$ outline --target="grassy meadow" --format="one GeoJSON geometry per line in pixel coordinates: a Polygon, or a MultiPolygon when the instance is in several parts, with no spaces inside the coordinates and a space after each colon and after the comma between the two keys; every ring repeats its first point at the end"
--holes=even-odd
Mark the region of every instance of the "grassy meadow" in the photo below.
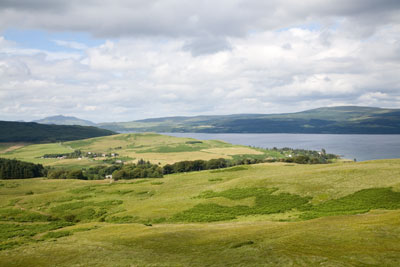
{"type": "Polygon", "coordinates": [[[96,181],[35,179],[19,180],[4,180],[0,182],[0,266],[37,266],[42,265],[75,266],[219,266],[234,265],[238,266],[293,265],[361,266],[372,265],[397,266],[400,262],[400,160],[382,160],[356,163],[341,163],[314,165],[302,165],[282,163],[271,163],[241,166],[225,169],[168,175],[163,178],[128,180],[110,183],[103,180],[96,181]]]}

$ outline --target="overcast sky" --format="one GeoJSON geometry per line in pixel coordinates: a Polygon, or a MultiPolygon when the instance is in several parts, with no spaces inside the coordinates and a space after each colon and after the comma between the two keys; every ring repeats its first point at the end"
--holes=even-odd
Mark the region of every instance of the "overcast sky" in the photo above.
{"type": "Polygon", "coordinates": [[[145,0],[35,0],[0,0],[0,120],[32,120],[56,114],[71,115],[96,122],[113,121],[127,121],[152,117],[213,114],[294,112],[323,106],[354,105],[400,108],[400,0],[269,0],[224,0],[204,1],[166,0],[159,1],[145,0]]]}

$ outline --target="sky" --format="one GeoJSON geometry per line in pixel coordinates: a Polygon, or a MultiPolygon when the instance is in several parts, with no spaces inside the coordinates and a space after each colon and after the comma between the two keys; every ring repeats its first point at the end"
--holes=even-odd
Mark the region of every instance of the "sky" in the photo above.
{"type": "Polygon", "coordinates": [[[0,120],[23,120],[28,121],[59,114],[74,116],[96,122],[127,121],[155,117],[250,113],[279,113],[294,112],[326,106],[353,105],[393,108],[400,108],[400,0],[269,0],[200,0],[196,1],[174,0],[78,0],[0,0],[0,120]]]}

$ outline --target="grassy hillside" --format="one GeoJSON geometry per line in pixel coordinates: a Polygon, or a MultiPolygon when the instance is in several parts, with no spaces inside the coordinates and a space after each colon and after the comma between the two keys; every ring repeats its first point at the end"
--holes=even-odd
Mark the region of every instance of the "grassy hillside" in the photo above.
{"type": "Polygon", "coordinates": [[[96,126],[96,124],[90,121],[81,119],[74,117],[70,116],[56,115],[58,116],[53,116],[44,118],[39,120],[33,121],[35,122],[43,124],[47,124],[64,125],[71,125],[90,126],[96,126]]]}
{"type": "Polygon", "coordinates": [[[151,119],[129,122],[99,124],[100,127],[117,131],[132,131],[179,132],[198,132],[221,133],[328,133],[351,134],[400,134],[400,109],[386,109],[366,107],[348,106],[320,108],[296,113],[278,114],[243,114],[219,116],[172,117],[151,119]]]}
{"type": "MultiPolygon", "coordinates": [[[[400,160],[382,160],[357,163],[341,163],[317,165],[302,165],[282,163],[261,164],[235,167],[228,169],[169,175],[156,179],[143,179],[110,183],[106,181],[55,180],[40,179],[0,181],[0,266],[69,266],[73,265],[96,266],[236,266],[294,265],[307,266],[398,266],[400,262],[400,197],[400,160]]],[[[86,146],[91,149],[97,144],[86,142],[86,146]]],[[[157,149],[147,140],[150,147],[141,149],[157,149]]]]}
{"type": "Polygon", "coordinates": [[[83,139],[94,137],[112,135],[114,132],[107,130],[94,127],[79,126],[75,125],[74,126],[56,125],[50,125],[34,123],[18,122],[4,121],[0,121],[0,142],[26,142],[37,143],[65,141],[83,139]]]}
{"type": "Polygon", "coordinates": [[[0,153],[0,157],[7,158],[14,158],[20,160],[54,166],[71,167],[93,166],[104,163],[107,158],[100,155],[107,153],[116,153],[119,155],[114,159],[119,159],[125,162],[133,162],[139,159],[149,160],[153,163],[162,165],[190,159],[199,159],[206,160],[218,158],[223,158],[230,159],[238,155],[260,156],[269,155],[275,157],[282,157],[283,155],[274,151],[259,150],[244,146],[232,145],[228,143],[216,140],[200,141],[190,138],[181,138],[157,134],[119,134],[69,142],[46,144],[38,144],[21,147],[2,153],[0,153]],[[70,153],[78,149],[84,152],[96,153],[100,156],[95,158],[71,159],[41,158],[46,154],[70,153]]]}

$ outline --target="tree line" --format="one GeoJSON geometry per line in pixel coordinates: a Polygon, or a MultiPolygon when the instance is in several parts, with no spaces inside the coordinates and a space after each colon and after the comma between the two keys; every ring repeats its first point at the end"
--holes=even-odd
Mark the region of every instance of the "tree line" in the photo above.
{"type": "MultiPolygon", "coordinates": [[[[163,167],[163,174],[169,174],[187,172],[215,169],[231,167],[239,165],[247,165],[260,163],[275,162],[283,162],[303,164],[321,164],[328,163],[330,159],[338,158],[338,156],[331,154],[327,154],[323,148],[321,152],[298,149],[282,148],[284,149],[280,149],[281,152],[285,151],[286,152],[291,151],[292,155],[285,158],[278,159],[274,158],[257,158],[258,155],[252,158],[252,157],[239,158],[230,160],[231,159],[218,158],[220,159],[212,159],[207,161],[203,160],[185,161],[177,162],[173,164],[168,164],[163,167]]],[[[275,148],[274,150],[279,150],[275,148]]]]}
{"type": "Polygon", "coordinates": [[[80,170],[69,170],[57,168],[49,168],[47,171],[47,177],[51,179],[71,179],[94,180],[98,180],[105,179],[107,175],[112,175],[113,180],[126,179],[149,178],[159,178],[163,177],[163,168],[158,165],[150,163],[149,161],[145,161],[142,159],[137,162],[139,163],[121,164],[114,164],[110,166],[104,165],[96,166],[88,169],[84,168],[80,170]]]}
{"type": "MultiPolygon", "coordinates": [[[[284,148],[280,149],[272,148],[289,155],[284,158],[276,159],[277,158],[258,157],[259,155],[229,159],[220,158],[218,159],[204,160],[182,161],[171,164],[167,164],[163,167],[141,159],[136,163],[122,164],[102,165],[80,170],[72,170],[50,167],[45,168],[41,165],[16,160],[0,159],[0,179],[15,179],[41,177],[45,176],[51,179],[72,179],[95,180],[103,179],[110,174],[114,180],[123,179],[150,178],[160,178],[168,174],[216,169],[225,168],[240,165],[254,164],[268,162],[285,162],[303,164],[319,164],[326,163],[330,160],[339,157],[332,154],[327,154],[323,148],[321,152],[297,149],[284,148]]],[[[80,155],[80,151],[76,151],[70,154],[70,156],[80,155]]]]}
{"type": "Polygon", "coordinates": [[[125,179],[148,178],[162,178],[163,176],[163,168],[158,165],[150,163],[149,161],[145,161],[143,159],[139,160],[137,164],[128,164],[122,165],[122,169],[116,170],[112,173],[112,177],[114,180],[125,179]]]}
{"type": "Polygon", "coordinates": [[[175,162],[177,163],[172,164],[168,164],[163,167],[163,174],[169,174],[186,172],[197,171],[212,169],[215,169],[224,168],[236,165],[231,161],[227,160],[223,158],[218,158],[220,159],[212,159],[207,161],[203,160],[185,161],[175,162]]]}

